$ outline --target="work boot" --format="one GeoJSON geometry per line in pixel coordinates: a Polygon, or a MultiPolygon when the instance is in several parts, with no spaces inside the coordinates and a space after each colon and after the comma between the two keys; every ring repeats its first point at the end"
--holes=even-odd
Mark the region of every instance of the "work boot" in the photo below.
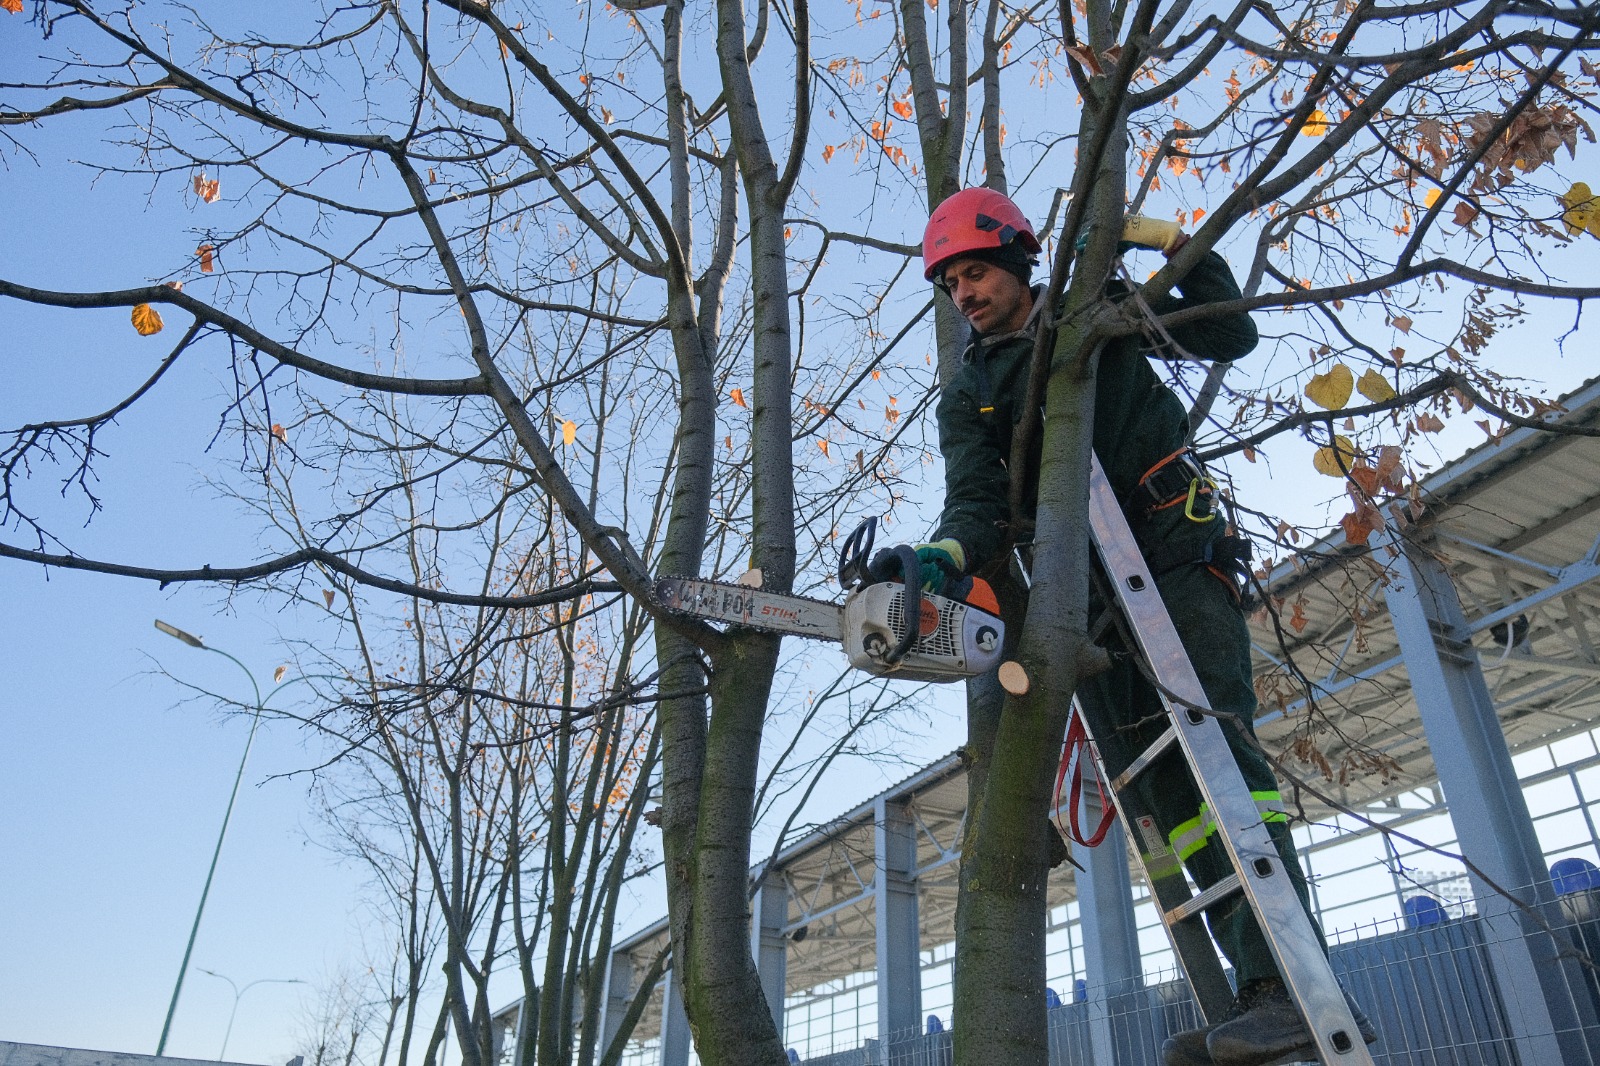
{"type": "MultiPolygon", "coordinates": [[[[1312,1047],[1313,1039],[1280,978],[1273,977],[1250,982],[1241,988],[1229,1013],[1233,1015],[1211,1029],[1205,1040],[1213,1066],[1260,1066],[1283,1061],[1298,1061],[1296,1055],[1312,1047]]],[[[1376,1040],[1376,1031],[1371,1022],[1347,995],[1347,1001],[1362,1039],[1369,1044],[1376,1040]]]]}

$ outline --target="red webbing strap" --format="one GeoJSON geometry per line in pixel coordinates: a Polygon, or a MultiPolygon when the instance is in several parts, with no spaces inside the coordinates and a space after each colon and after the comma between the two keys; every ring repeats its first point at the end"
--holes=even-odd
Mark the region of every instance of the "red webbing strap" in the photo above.
{"type": "Polygon", "coordinates": [[[1101,843],[1115,817],[1115,808],[1100,777],[1087,731],[1076,707],[1071,717],[1056,781],[1053,801],[1058,825],[1066,837],[1083,846],[1094,847],[1101,843]],[[1099,823],[1091,829],[1082,824],[1082,800],[1085,791],[1085,764],[1102,804],[1102,814],[1099,823]],[[1063,784],[1068,784],[1065,825],[1061,820],[1063,784]]]}

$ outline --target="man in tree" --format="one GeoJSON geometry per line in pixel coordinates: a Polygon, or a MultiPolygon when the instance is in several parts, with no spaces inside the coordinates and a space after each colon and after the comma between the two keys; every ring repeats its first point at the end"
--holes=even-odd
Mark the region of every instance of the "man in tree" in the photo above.
{"type": "MultiPolygon", "coordinates": [[[[1092,442],[1125,512],[1236,760],[1309,916],[1309,900],[1273,769],[1254,741],[1255,700],[1242,593],[1246,543],[1229,534],[1203,470],[1187,448],[1188,414],[1145,356],[1231,361],[1253,350],[1259,337],[1248,313],[1238,312],[1106,343],[1099,354],[1092,442]]],[[[937,412],[941,448],[946,462],[946,498],[935,540],[917,547],[925,587],[936,588],[946,573],[1004,570],[1013,543],[1028,553],[1038,466],[1038,434],[1027,466],[1022,529],[1014,529],[1008,501],[1013,433],[1023,419],[1030,363],[1041,316],[1042,289],[1028,285],[1039,243],[1021,209],[997,190],[970,187],[945,200],[932,212],[923,243],[925,276],[949,296],[974,330],[960,369],[944,391],[937,412]]],[[[1239,894],[1207,913],[1212,935],[1235,968],[1238,993],[1227,1016],[1213,1027],[1177,1034],[1162,1047],[1166,1066],[1260,1066],[1313,1042],[1289,997],[1253,913],[1239,894]]],[[[1156,868],[1181,877],[1180,862],[1203,888],[1232,873],[1221,846],[1207,843],[1215,829],[1181,755],[1172,750],[1140,778],[1138,800],[1154,815],[1166,841],[1141,841],[1156,868]]],[[[1129,654],[1114,654],[1112,668],[1080,684],[1079,694],[1109,774],[1118,774],[1164,730],[1167,718],[1157,692],[1129,654]]],[[[1148,301],[1155,315],[1241,298],[1223,258],[1211,251],[1177,285],[1179,295],[1148,301]]],[[[1155,248],[1170,256],[1188,239],[1175,224],[1130,216],[1125,223],[1122,246],[1155,248]]],[[[1119,302],[1134,298],[1126,285],[1113,281],[1106,294],[1119,302]]],[[[1364,1037],[1374,1039],[1369,1022],[1356,1014],[1364,1037]]]]}

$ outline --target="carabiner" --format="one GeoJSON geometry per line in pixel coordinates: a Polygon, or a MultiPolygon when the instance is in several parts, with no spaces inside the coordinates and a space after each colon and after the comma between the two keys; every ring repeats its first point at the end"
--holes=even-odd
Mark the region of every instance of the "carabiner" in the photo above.
{"type": "Polygon", "coordinates": [[[1198,517],[1195,512],[1195,504],[1202,489],[1206,489],[1214,494],[1219,490],[1216,482],[1208,477],[1197,477],[1191,480],[1184,509],[1185,517],[1193,522],[1204,523],[1214,520],[1219,515],[1213,503],[1209,498],[1206,502],[1211,508],[1209,513],[1198,517]]]}

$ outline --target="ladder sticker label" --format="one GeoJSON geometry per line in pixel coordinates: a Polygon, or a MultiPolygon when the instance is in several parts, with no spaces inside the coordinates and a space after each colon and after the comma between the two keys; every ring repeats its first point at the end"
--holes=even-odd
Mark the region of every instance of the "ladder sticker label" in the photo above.
{"type": "Polygon", "coordinates": [[[1170,850],[1152,816],[1144,815],[1135,819],[1135,824],[1144,846],[1145,854],[1151,858],[1165,857],[1170,854],[1170,850]]]}

